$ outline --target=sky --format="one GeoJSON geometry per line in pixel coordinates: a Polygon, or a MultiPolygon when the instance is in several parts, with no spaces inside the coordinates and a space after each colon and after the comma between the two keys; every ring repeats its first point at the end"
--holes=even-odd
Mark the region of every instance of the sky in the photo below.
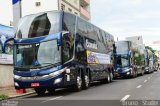
{"type": "Polygon", "coordinates": [[[160,50],[160,43],[159,46],[156,46],[152,44],[155,41],[160,41],[160,0],[90,0],[91,2],[91,22],[97,26],[98,26],[111,34],[115,37],[115,41],[118,37],[119,40],[125,40],[125,37],[132,36],[142,36],[145,44],[146,45],[152,46],[155,49],[160,50]]]}

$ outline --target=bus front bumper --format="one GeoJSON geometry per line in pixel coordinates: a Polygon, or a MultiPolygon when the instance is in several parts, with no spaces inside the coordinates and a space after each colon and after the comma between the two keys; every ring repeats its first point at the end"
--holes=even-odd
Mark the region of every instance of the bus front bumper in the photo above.
{"type": "Polygon", "coordinates": [[[114,76],[117,77],[130,76],[131,75],[131,71],[127,70],[129,71],[121,71],[117,70],[117,72],[116,70],[114,76]]]}
{"type": "Polygon", "coordinates": [[[64,85],[64,79],[63,74],[60,74],[60,75],[44,79],[38,80],[34,80],[34,78],[31,80],[27,79],[29,80],[20,80],[14,79],[14,84],[16,89],[29,88],[48,88],[46,87],[50,88],[48,87],[57,88],[65,86],[64,85]]]}

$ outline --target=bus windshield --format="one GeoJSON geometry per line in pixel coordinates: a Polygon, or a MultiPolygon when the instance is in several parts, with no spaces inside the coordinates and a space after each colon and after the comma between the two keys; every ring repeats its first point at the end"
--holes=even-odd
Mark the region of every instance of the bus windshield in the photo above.
{"type": "Polygon", "coordinates": [[[125,53],[128,53],[129,47],[128,46],[128,42],[122,41],[123,42],[119,41],[121,42],[116,42],[116,52],[119,53],[123,53],[121,54],[125,53]]]}
{"type": "Polygon", "coordinates": [[[52,41],[40,42],[42,43],[26,44],[16,44],[15,47],[16,50],[14,51],[17,53],[14,53],[15,67],[20,68],[25,68],[29,69],[40,68],[50,66],[57,64],[61,62],[61,48],[57,46],[57,40],[50,40],[52,41]]]}
{"type": "Polygon", "coordinates": [[[121,67],[125,67],[129,66],[129,58],[126,56],[118,56],[117,59],[117,66],[121,67]]]}
{"type": "Polygon", "coordinates": [[[60,22],[61,24],[61,17],[60,12],[48,12],[44,13],[40,13],[35,15],[30,15],[22,18],[18,24],[18,27],[16,33],[16,38],[31,38],[36,37],[43,36],[59,32],[61,27],[60,22]]]}

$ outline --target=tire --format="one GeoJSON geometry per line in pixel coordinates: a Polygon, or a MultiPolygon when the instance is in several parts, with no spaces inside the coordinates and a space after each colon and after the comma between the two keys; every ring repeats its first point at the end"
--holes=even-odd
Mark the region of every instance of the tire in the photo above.
{"type": "Polygon", "coordinates": [[[142,70],[141,76],[145,75],[144,74],[144,70],[142,70]]]}
{"type": "Polygon", "coordinates": [[[152,73],[151,72],[149,68],[148,74],[152,73]]]}
{"type": "Polygon", "coordinates": [[[53,88],[47,88],[47,90],[50,94],[54,94],[55,93],[55,89],[53,88]]]}
{"type": "Polygon", "coordinates": [[[85,75],[83,78],[83,89],[88,89],[90,85],[90,80],[88,75],[85,75]]]}
{"type": "Polygon", "coordinates": [[[133,73],[131,75],[130,73],[130,78],[135,78],[136,74],[135,70],[133,70],[129,71],[133,73]]]}
{"type": "Polygon", "coordinates": [[[79,74],[78,76],[77,74],[76,83],[74,86],[74,91],[78,91],[77,92],[82,90],[82,78],[79,74]]]}
{"type": "Polygon", "coordinates": [[[110,83],[111,81],[110,72],[108,72],[107,77],[107,83],[110,83]]]}
{"type": "Polygon", "coordinates": [[[43,96],[45,94],[46,90],[45,88],[35,88],[35,91],[38,95],[43,96]]]}
{"type": "Polygon", "coordinates": [[[102,84],[110,83],[110,75],[107,71],[107,78],[100,80],[102,84]]]}
{"type": "Polygon", "coordinates": [[[136,70],[136,78],[138,76],[138,72],[136,70]]]}
{"type": "Polygon", "coordinates": [[[114,81],[113,80],[113,74],[114,73],[110,72],[110,82],[114,81]]]}

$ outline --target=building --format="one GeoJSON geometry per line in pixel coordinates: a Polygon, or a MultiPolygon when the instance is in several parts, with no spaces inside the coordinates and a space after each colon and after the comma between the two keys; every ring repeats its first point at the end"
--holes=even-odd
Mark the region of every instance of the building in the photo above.
{"type": "Polygon", "coordinates": [[[70,12],[79,16],[89,21],[90,19],[90,0],[7,0],[7,3],[6,0],[0,0],[0,7],[3,9],[0,9],[1,16],[0,20],[0,24],[2,24],[10,26],[16,25],[20,18],[21,17],[31,14],[32,14],[45,11],[60,10],[62,10],[70,12]]]}
{"type": "Polygon", "coordinates": [[[126,40],[134,42],[136,44],[143,45],[144,43],[143,44],[143,40],[142,36],[134,36],[130,37],[126,37],[126,40]]]}
{"type": "Polygon", "coordinates": [[[132,47],[135,48],[139,49],[140,53],[144,53],[145,46],[143,42],[143,37],[141,36],[133,36],[131,37],[126,37],[127,42],[128,41],[131,41],[132,43],[132,47]]]}

